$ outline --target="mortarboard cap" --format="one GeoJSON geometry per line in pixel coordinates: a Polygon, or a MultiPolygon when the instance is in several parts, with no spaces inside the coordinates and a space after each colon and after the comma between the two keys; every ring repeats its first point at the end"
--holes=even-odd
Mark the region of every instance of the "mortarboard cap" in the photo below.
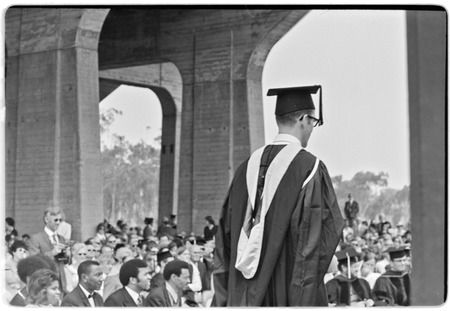
{"type": "Polygon", "coordinates": [[[387,249],[386,250],[387,253],[389,253],[390,259],[393,260],[399,258],[401,258],[407,256],[407,252],[405,247],[403,246],[400,246],[396,247],[390,247],[387,249]]]}
{"type": "Polygon", "coordinates": [[[351,263],[357,262],[360,261],[360,254],[352,247],[350,247],[343,250],[336,252],[335,255],[340,265],[341,264],[347,263],[348,258],[349,258],[351,263]]]}
{"type": "Polygon", "coordinates": [[[293,112],[297,111],[315,109],[315,106],[311,94],[316,94],[320,88],[319,107],[319,125],[323,125],[322,106],[322,87],[319,85],[315,85],[313,86],[305,86],[297,87],[279,88],[269,89],[267,95],[268,96],[277,95],[275,115],[280,116],[293,112]]]}

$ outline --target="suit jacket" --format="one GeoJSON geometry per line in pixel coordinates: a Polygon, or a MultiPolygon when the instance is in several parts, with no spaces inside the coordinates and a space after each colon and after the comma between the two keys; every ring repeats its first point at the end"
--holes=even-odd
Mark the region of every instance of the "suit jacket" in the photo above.
{"type": "MultiPolygon", "coordinates": [[[[61,306],[80,307],[91,307],[91,306],[88,299],[80,287],[80,285],[77,285],[74,290],[65,296],[62,301],[61,306]]],[[[94,302],[96,307],[100,307],[103,306],[103,299],[98,293],[94,292],[93,295],[94,302]]]]}
{"type": "Polygon", "coordinates": [[[135,302],[124,287],[122,287],[114,292],[105,300],[104,305],[106,307],[137,307],[136,303],[135,302]]]}
{"type": "MultiPolygon", "coordinates": [[[[40,253],[45,255],[53,259],[54,259],[57,267],[60,279],[60,285],[64,292],[66,292],[66,280],[64,270],[64,262],[55,260],[52,253],[52,250],[54,247],[49,237],[43,229],[42,231],[35,234],[31,236],[30,240],[29,249],[29,254],[34,255],[40,253]]],[[[58,242],[65,245],[66,242],[63,236],[57,234],[58,242]]]]}
{"type": "Polygon", "coordinates": [[[148,296],[147,296],[145,300],[147,306],[156,307],[172,307],[172,303],[169,292],[168,291],[166,287],[166,286],[165,282],[163,285],[152,289],[148,296]]]}
{"type": "Polygon", "coordinates": [[[10,302],[10,305],[15,306],[19,306],[23,307],[27,305],[27,301],[23,298],[28,296],[28,293],[26,287],[24,287],[14,296],[10,302]]]}
{"type": "MultiPolygon", "coordinates": [[[[54,247],[48,236],[44,230],[42,231],[37,233],[31,236],[30,241],[29,250],[29,254],[32,255],[39,253],[43,254],[51,258],[54,258],[54,255],[52,254],[52,250],[54,247]]],[[[65,244],[65,240],[63,236],[58,234],[57,235],[58,239],[61,244],[65,244]]]]}
{"type": "Polygon", "coordinates": [[[201,261],[198,261],[197,263],[197,267],[199,271],[202,284],[202,291],[210,290],[211,286],[210,285],[210,278],[208,274],[207,268],[205,263],[201,261]]]}

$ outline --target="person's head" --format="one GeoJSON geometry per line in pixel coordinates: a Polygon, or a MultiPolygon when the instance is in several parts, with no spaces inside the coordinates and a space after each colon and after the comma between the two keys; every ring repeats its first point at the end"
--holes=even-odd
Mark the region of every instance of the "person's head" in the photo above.
{"type": "Polygon", "coordinates": [[[206,220],[208,225],[215,225],[215,222],[213,218],[211,218],[213,217],[209,215],[205,217],[206,220]]]}
{"type": "Polygon", "coordinates": [[[53,206],[45,209],[44,214],[44,222],[47,228],[54,232],[56,232],[62,220],[62,211],[59,207],[55,206],[53,206]]]}
{"type": "Polygon", "coordinates": [[[118,240],[114,234],[109,234],[106,238],[106,245],[111,247],[113,250],[117,244],[117,240],[118,240]]]}
{"type": "Polygon", "coordinates": [[[348,195],[349,202],[350,200],[351,202],[353,198],[350,192],[348,195]]]}
{"type": "Polygon", "coordinates": [[[391,247],[386,250],[386,251],[389,255],[391,270],[401,272],[406,271],[408,265],[408,261],[407,254],[404,247],[391,247]]]}
{"type": "Polygon", "coordinates": [[[162,222],[164,225],[168,225],[169,223],[169,218],[165,216],[162,218],[162,222]]]}
{"type": "Polygon", "coordinates": [[[375,271],[376,261],[376,255],[372,252],[368,252],[364,255],[363,260],[363,262],[361,268],[361,273],[362,277],[365,277],[371,273],[372,273],[375,271]]]}
{"type": "Polygon", "coordinates": [[[83,243],[78,242],[73,245],[72,244],[71,251],[73,263],[79,264],[87,259],[87,246],[83,243]]]}
{"type": "Polygon", "coordinates": [[[54,264],[53,259],[44,255],[39,254],[33,255],[20,260],[17,265],[17,272],[20,279],[24,284],[26,284],[31,275],[36,271],[40,269],[47,269],[51,270],[56,271],[56,267],[54,264]]]}
{"type": "Polygon", "coordinates": [[[96,232],[101,234],[105,234],[106,231],[105,224],[102,222],[98,224],[96,228],[96,232]]]}
{"type": "Polygon", "coordinates": [[[60,292],[59,285],[59,281],[57,273],[51,270],[47,269],[39,269],[33,273],[30,277],[27,286],[29,303],[42,306],[59,306],[60,292]]]}
{"type": "Polygon", "coordinates": [[[101,254],[97,259],[96,259],[102,268],[102,270],[105,275],[109,275],[115,263],[115,261],[112,255],[101,254]]]}
{"type": "Polygon", "coordinates": [[[184,261],[188,263],[190,259],[190,253],[189,249],[183,246],[178,248],[177,253],[176,259],[178,259],[184,261]]]}
{"type": "Polygon", "coordinates": [[[163,270],[165,266],[168,262],[174,260],[174,256],[172,254],[169,250],[163,250],[157,254],[157,258],[158,264],[163,270]]]}
{"type": "Polygon", "coordinates": [[[95,258],[96,254],[95,247],[93,243],[91,242],[85,242],[86,246],[86,259],[91,260],[95,258]]]}
{"type": "Polygon", "coordinates": [[[268,96],[277,95],[275,113],[276,119],[280,134],[289,134],[294,136],[300,140],[302,147],[306,148],[314,126],[323,125],[321,93],[320,96],[320,113],[319,118],[316,118],[315,111],[316,109],[311,94],[315,94],[320,89],[321,91],[321,86],[315,85],[317,86],[296,87],[286,88],[270,89],[267,94],[268,96]]]}
{"type": "Polygon", "coordinates": [[[165,280],[178,290],[184,290],[190,282],[189,270],[189,266],[186,262],[179,260],[173,260],[168,262],[165,267],[163,272],[163,276],[165,280]]]}
{"type": "Polygon", "coordinates": [[[145,224],[148,225],[153,225],[153,223],[154,219],[152,218],[148,218],[146,217],[144,221],[145,224]]]}
{"type": "Polygon", "coordinates": [[[120,281],[123,286],[127,286],[138,293],[144,290],[148,290],[150,287],[150,282],[151,278],[150,269],[145,261],[138,259],[133,259],[124,263],[120,269],[119,276],[120,281]]]}
{"type": "Polygon", "coordinates": [[[352,278],[357,277],[361,265],[360,264],[360,254],[355,251],[356,250],[351,247],[340,251],[335,254],[338,260],[338,268],[346,278],[350,274],[351,279],[352,278]]]}
{"type": "Polygon", "coordinates": [[[15,225],[15,223],[14,219],[10,217],[6,217],[5,219],[6,229],[14,229],[15,225]]]}
{"type": "Polygon", "coordinates": [[[114,253],[113,248],[107,245],[103,245],[100,250],[100,255],[105,255],[110,256],[112,257],[114,253]]]}
{"type": "Polygon", "coordinates": [[[24,241],[20,240],[19,240],[14,241],[14,242],[9,249],[9,250],[13,257],[15,261],[18,261],[27,257],[28,255],[28,246],[24,241]]]}
{"type": "Polygon", "coordinates": [[[91,293],[95,290],[100,290],[104,279],[103,274],[103,270],[99,262],[90,260],[83,261],[78,267],[77,273],[78,273],[79,282],[87,291],[91,293]]]}
{"type": "Polygon", "coordinates": [[[190,254],[190,260],[195,263],[198,262],[203,254],[203,252],[200,246],[198,245],[192,245],[189,250],[190,254]]]}
{"type": "Polygon", "coordinates": [[[119,264],[120,264],[124,263],[126,258],[129,257],[131,257],[133,254],[132,250],[128,247],[124,245],[120,247],[115,251],[115,257],[119,264]]]}
{"type": "Polygon", "coordinates": [[[173,257],[175,257],[177,253],[178,247],[177,243],[174,241],[173,241],[169,243],[168,247],[167,247],[170,252],[171,253],[173,257]]]}

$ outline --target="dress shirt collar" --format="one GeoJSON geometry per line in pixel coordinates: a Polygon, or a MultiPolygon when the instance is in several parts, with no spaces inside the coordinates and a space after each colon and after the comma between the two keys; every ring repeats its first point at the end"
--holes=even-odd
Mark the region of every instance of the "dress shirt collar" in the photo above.
{"type": "Polygon", "coordinates": [[[139,293],[138,293],[127,286],[125,286],[125,288],[132,298],[136,304],[137,306],[139,303],[139,293]]]}
{"type": "Polygon", "coordinates": [[[46,226],[44,228],[45,233],[50,237],[50,240],[52,240],[52,237],[57,233],[55,232],[54,232],[51,230],[46,226]]]}
{"type": "Polygon", "coordinates": [[[288,134],[278,134],[275,138],[272,144],[277,145],[292,144],[290,143],[300,144],[300,142],[295,136],[288,134]]]}
{"type": "Polygon", "coordinates": [[[166,288],[168,292],[172,299],[172,305],[176,304],[174,303],[177,302],[178,302],[178,294],[176,290],[176,289],[173,288],[171,284],[166,281],[166,288]]]}
{"type": "MultiPolygon", "coordinates": [[[[95,307],[95,302],[93,296],[89,297],[91,294],[92,293],[89,293],[80,283],[79,286],[80,287],[82,291],[85,295],[89,302],[92,307],[95,307]]],[[[92,294],[94,293],[93,291],[92,294]]]]}
{"type": "Polygon", "coordinates": [[[91,295],[91,293],[89,293],[80,283],[79,285],[82,291],[86,296],[86,297],[90,297],[88,296],[91,295]]]}

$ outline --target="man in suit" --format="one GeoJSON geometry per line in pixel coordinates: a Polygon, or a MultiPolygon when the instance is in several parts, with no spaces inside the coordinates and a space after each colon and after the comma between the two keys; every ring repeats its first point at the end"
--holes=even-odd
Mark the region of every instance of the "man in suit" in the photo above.
{"type": "Polygon", "coordinates": [[[185,290],[190,281],[189,272],[189,267],[188,263],[180,260],[172,260],[166,264],[163,273],[165,284],[152,290],[146,299],[146,305],[154,307],[181,307],[185,302],[183,298],[183,290],[185,290]]]}
{"type": "Polygon", "coordinates": [[[67,263],[68,257],[65,252],[68,247],[63,236],[60,235],[56,232],[62,220],[62,212],[60,208],[56,206],[53,206],[45,209],[43,218],[45,225],[44,230],[41,231],[31,236],[30,240],[29,251],[30,255],[39,254],[37,253],[43,254],[55,260],[60,281],[60,287],[64,292],[66,287],[66,282],[64,270],[64,264],[67,263]]]}
{"type": "Polygon", "coordinates": [[[78,286],[71,292],[64,297],[60,306],[79,307],[99,307],[103,306],[103,298],[95,291],[101,288],[103,281],[103,272],[102,268],[98,262],[90,260],[86,260],[80,264],[77,271],[78,272],[79,282],[78,286]]]}
{"type": "Polygon", "coordinates": [[[150,270],[146,262],[140,259],[133,259],[124,263],[120,268],[119,277],[120,281],[123,286],[122,288],[115,291],[105,300],[104,306],[111,307],[115,306],[130,307],[145,306],[140,292],[149,290],[151,277],[150,270]]]}

